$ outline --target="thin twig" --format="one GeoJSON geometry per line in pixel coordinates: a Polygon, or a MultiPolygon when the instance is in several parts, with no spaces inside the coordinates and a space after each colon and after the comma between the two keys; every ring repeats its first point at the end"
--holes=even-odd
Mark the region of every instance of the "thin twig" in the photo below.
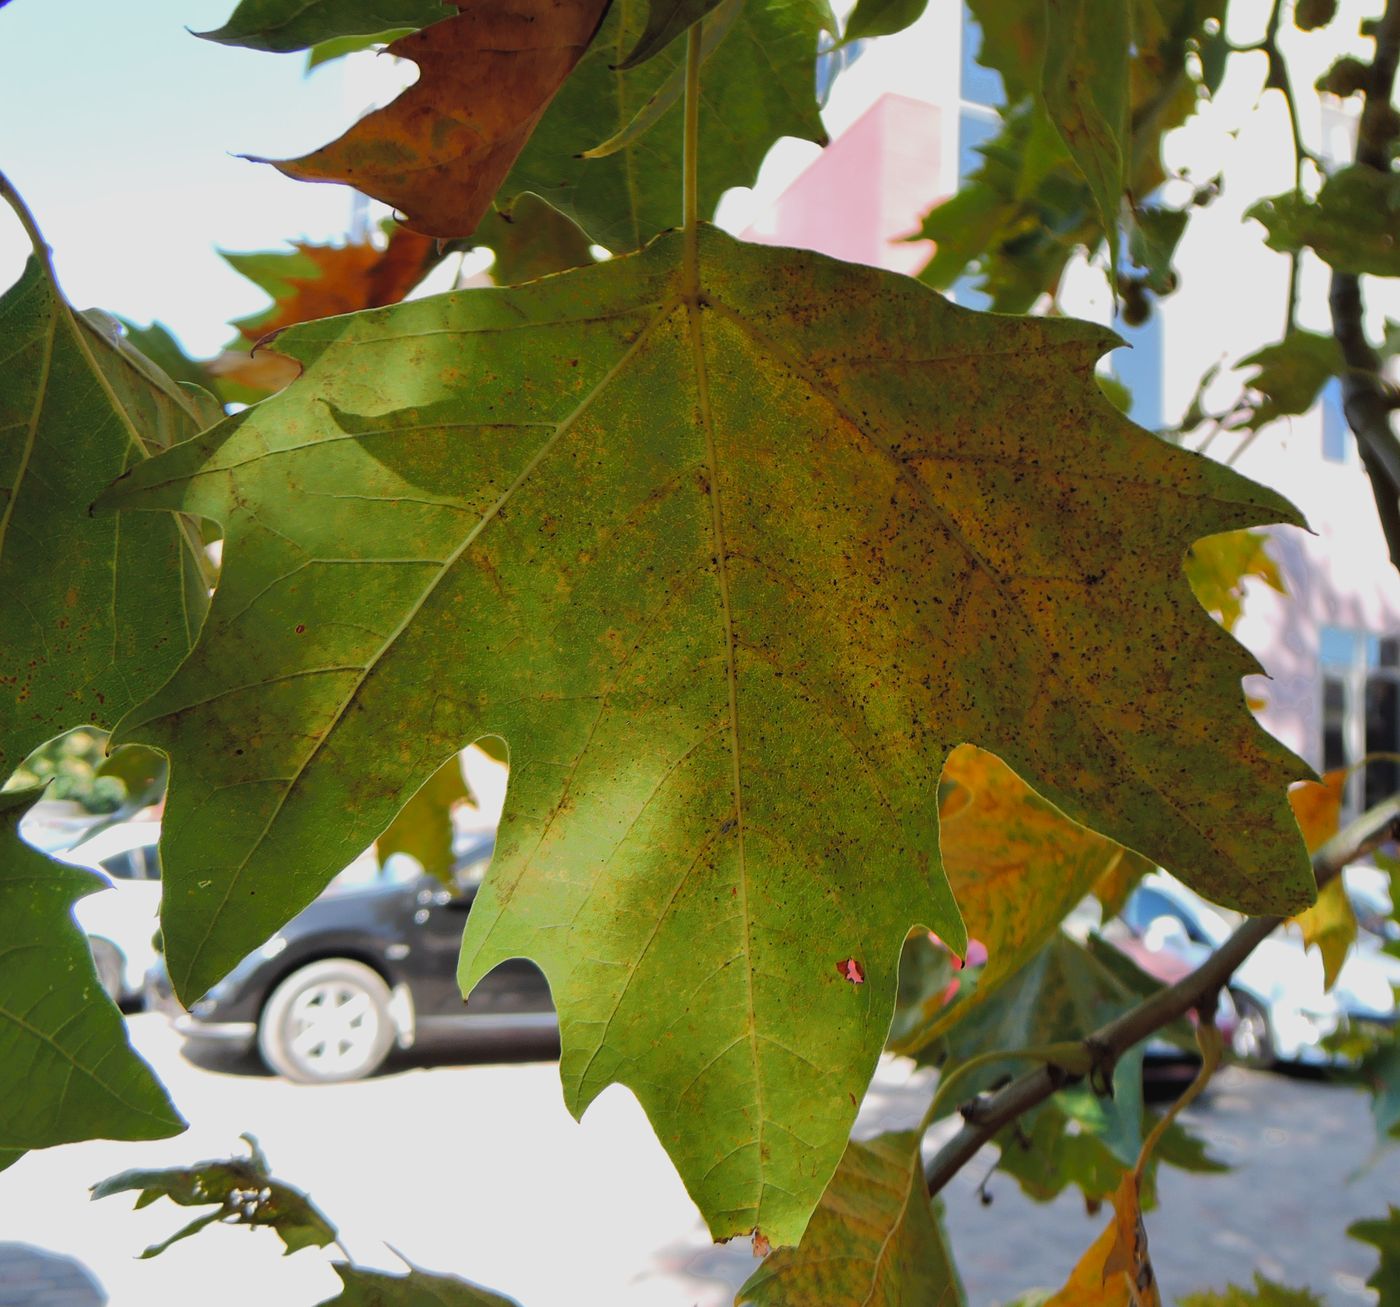
{"type": "MultiPolygon", "coordinates": [[[[1177,983],[1159,991],[1085,1038],[1082,1044],[1095,1059],[1097,1078],[1104,1078],[1122,1053],[1188,1012],[1224,987],[1244,959],[1286,919],[1276,916],[1248,918],[1201,966],[1177,983]]],[[[1046,1100],[1068,1081],[1063,1067],[1045,1063],[979,1102],[976,1112],[929,1162],[924,1170],[929,1193],[936,1194],[999,1130],[1046,1100]]],[[[1372,808],[1321,847],[1311,859],[1318,886],[1325,885],[1347,865],[1391,838],[1400,820],[1400,794],[1372,808]]]]}

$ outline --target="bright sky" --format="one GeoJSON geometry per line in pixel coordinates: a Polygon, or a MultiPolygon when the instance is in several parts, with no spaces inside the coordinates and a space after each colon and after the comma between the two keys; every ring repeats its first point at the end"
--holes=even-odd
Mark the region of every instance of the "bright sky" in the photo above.
{"type": "MultiPolygon", "coordinates": [[[[222,24],[235,0],[12,0],[0,12],[0,165],[32,208],[52,248],[64,290],[78,308],[100,307],[143,324],[159,318],[196,354],[210,355],[229,340],[228,320],[264,307],[267,297],[220,260],[217,247],[237,251],[278,248],[289,238],[343,239],[351,216],[351,192],[344,187],[294,182],[270,167],[234,157],[242,153],[278,158],[301,154],[340,135],[364,107],[367,84],[358,77],[351,95],[341,63],[303,75],[305,54],[273,55],[221,46],[189,35],[222,24]]],[[[0,203],[0,286],[15,282],[28,248],[22,231],[0,203]]]]}

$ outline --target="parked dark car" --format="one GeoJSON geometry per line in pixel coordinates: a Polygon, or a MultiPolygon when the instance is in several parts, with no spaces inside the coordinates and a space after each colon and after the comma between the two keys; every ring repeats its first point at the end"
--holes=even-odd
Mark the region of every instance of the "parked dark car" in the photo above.
{"type": "Polygon", "coordinates": [[[523,958],[505,962],[488,974],[465,1005],[455,975],[465,920],[492,854],[491,836],[477,837],[458,854],[451,889],[406,861],[412,872],[384,870],[368,884],[334,886],[300,913],[260,949],[249,955],[185,1013],[174,999],[162,960],[153,967],[147,979],[147,1005],[172,1013],[176,1028],[189,1040],[258,1050],[269,1067],[289,1079],[307,1083],[353,1080],[373,1073],[394,1047],[407,1048],[421,1042],[557,1030],[557,1019],[543,973],[523,958]]]}

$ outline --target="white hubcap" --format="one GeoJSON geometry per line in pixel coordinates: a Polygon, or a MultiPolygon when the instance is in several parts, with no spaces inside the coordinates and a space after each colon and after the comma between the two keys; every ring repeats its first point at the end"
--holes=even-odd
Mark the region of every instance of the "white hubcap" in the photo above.
{"type": "Polygon", "coordinates": [[[379,1033],[379,1016],[369,995],[355,985],[340,981],[315,984],[297,996],[287,1014],[289,1046],[293,1056],[310,1070],[322,1075],[352,1072],[368,1063],[379,1033]]]}

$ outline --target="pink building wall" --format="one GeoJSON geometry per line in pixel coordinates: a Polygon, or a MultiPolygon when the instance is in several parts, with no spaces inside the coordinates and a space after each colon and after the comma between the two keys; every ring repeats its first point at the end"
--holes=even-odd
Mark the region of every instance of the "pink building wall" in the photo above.
{"type": "Polygon", "coordinates": [[[809,249],[844,260],[911,274],[925,265],[933,249],[931,241],[905,242],[899,239],[915,231],[936,197],[940,167],[940,111],[937,107],[895,94],[885,94],[839,136],[783,192],[766,215],[743,234],[748,241],[809,249]]]}

